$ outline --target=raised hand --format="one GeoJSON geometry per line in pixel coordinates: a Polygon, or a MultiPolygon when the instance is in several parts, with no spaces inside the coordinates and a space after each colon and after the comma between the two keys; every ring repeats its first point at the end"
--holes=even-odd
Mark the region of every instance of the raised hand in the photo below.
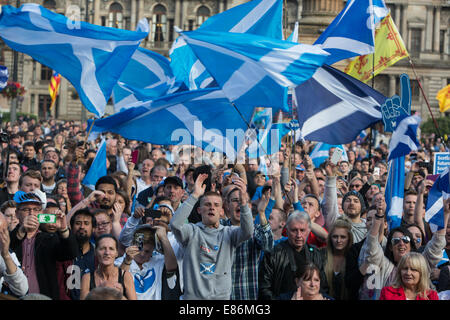
{"type": "Polygon", "coordinates": [[[400,119],[404,117],[410,115],[411,107],[411,95],[410,82],[409,77],[405,74],[400,75],[401,91],[401,96],[395,95],[391,98],[386,99],[385,103],[381,107],[381,111],[383,116],[383,120],[385,127],[385,132],[393,132],[397,126],[400,119]]]}
{"type": "Polygon", "coordinates": [[[194,185],[194,190],[192,193],[192,195],[198,199],[200,197],[205,193],[206,185],[205,183],[204,185],[205,180],[208,178],[208,174],[204,173],[202,174],[200,174],[197,178],[194,185]]]}

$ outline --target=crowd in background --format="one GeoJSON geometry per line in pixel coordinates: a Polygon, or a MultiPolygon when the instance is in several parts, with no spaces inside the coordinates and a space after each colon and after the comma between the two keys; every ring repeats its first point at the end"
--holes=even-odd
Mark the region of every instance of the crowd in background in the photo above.
{"type": "Polygon", "coordinates": [[[385,189],[388,171],[387,163],[389,136],[377,132],[344,146],[348,159],[333,164],[330,160],[335,148],[329,149],[329,158],[315,168],[310,155],[316,143],[308,141],[283,141],[279,152],[264,164],[258,159],[245,159],[244,163],[230,164],[217,163],[210,154],[192,146],[163,146],[126,139],[116,134],[106,133],[107,173],[91,187],[82,183],[96,155],[101,140],[87,141],[86,126],[70,121],[19,119],[17,123],[3,123],[1,136],[0,195],[0,273],[3,297],[28,298],[39,297],[57,300],[108,299],[154,300],[181,299],[265,300],[270,299],[309,300],[428,300],[446,299],[450,284],[449,270],[450,230],[447,224],[450,211],[450,201],[444,202],[446,224],[444,229],[433,233],[424,218],[428,192],[433,184],[433,153],[447,150],[435,135],[421,136],[421,148],[406,157],[402,226],[389,230],[386,217],[385,189]],[[54,216],[56,221],[44,221],[45,215],[54,216]]]}

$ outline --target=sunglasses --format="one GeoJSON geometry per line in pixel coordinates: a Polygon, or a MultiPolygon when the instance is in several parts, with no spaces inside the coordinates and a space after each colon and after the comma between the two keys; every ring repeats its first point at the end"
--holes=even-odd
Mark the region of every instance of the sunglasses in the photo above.
{"type": "Polygon", "coordinates": [[[391,243],[393,244],[391,245],[396,245],[400,243],[401,240],[404,244],[406,244],[410,243],[410,238],[407,236],[403,236],[401,237],[392,238],[391,243]]]}

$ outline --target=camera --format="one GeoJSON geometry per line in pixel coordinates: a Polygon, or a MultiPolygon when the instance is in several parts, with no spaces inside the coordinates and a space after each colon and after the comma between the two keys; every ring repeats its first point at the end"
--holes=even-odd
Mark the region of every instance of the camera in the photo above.
{"type": "Polygon", "coordinates": [[[9,136],[7,133],[1,132],[0,135],[0,143],[5,143],[9,144],[10,141],[9,136]]]}
{"type": "Polygon", "coordinates": [[[139,251],[141,251],[143,250],[144,240],[144,234],[142,233],[137,233],[136,232],[134,241],[135,245],[139,248],[139,251]]]}

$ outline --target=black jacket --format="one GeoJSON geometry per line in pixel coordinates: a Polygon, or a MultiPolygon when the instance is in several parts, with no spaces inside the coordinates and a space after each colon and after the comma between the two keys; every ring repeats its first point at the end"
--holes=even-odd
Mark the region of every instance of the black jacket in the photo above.
{"type": "MultiPolygon", "coordinates": [[[[56,261],[61,261],[72,260],[77,256],[79,249],[76,239],[71,230],[68,239],[63,239],[58,232],[56,233],[39,232],[36,236],[35,245],[35,261],[37,278],[41,294],[43,294],[55,300],[59,300],[59,286],[57,278],[56,261]]],[[[24,239],[20,240],[17,239],[17,233],[20,226],[19,224],[10,234],[11,240],[10,248],[14,251],[21,264],[22,264],[22,244],[24,239]]]]}
{"type": "MultiPolygon", "coordinates": [[[[280,296],[284,293],[282,287],[282,280],[287,273],[294,274],[297,268],[295,261],[293,249],[289,244],[287,239],[277,245],[270,254],[268,251],[264,255],[263,260],[260,266],[259,275],[259,300],[269,300],[280,299],[280,296]]],[[[320,269],[321,287],[321,292],[328,293],[328,286],[324,270],[325,258],[325,251],[321,251],[312,245],[305,244],[305,252],[306,260],[315,264],[320,269]]],[[[292,283],[295,287],[295,282],[293,278],[292,283]]],[[[296,288],[291,288],[289,291],[296,288]]]]}

